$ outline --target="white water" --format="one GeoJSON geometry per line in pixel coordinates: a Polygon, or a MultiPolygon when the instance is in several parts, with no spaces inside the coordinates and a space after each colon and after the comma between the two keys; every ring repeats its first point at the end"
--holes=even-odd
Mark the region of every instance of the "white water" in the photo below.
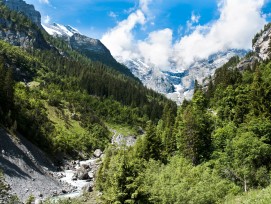
{"type": "Polygon", "coordinates": [[[84,187],[89,184],[89,181],[85,180],[74,180],[72,179],[73,175],[77,172],[75,171],[80,168],[80,166],[84,165],[95,166],[97,161],[100,160],[96,158],[94,159],[93,159],[82,161],[79,162],[79,165],[76,165],[75,170],[67,170],[57,173],[60,175],[64,175],[64,177],[60,179],[61,182],[65,182],[69,184],[74,187],[75,187],[76,190],[73,192],[57,196],[53,198],[53,200],[57,200],[65,198],[74,198],[79,196],[82,195],[84,187]]]}

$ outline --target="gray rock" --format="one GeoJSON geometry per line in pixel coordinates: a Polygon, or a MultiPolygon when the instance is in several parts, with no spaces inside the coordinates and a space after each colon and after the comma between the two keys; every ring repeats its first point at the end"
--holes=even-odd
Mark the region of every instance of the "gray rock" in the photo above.
{"type": "Polygon", "coordinates": [[[91,182],[89,182],[89,183],[85,185],[82,189],[84,192],[92,192],[93,190],[94,184],[91,182]]]}
{"type": "Polygon", "coordinates": [[[77,180],[77,173],[75,173],[72,177],[72,179],[73,181],[77,180]]]}
{"type": "Polygon", "coordinates": [[[90,168],[88,164],[82,164],[81,167],[85,169],[89,169],[90,168]]]}
{"type": "Polygon", "coordinates": [[[41,14],[37,11],[35,10],[34,6],[26,3],[25,1],[21,0],[3,0],[3,2],[9,9],[23,13],[26,16],[33,22],[38,26],[41,27],[41,14]]]}
{"type": "Polygon", "coordinates": [[[97,158],[99,158],[102,154],[103,153],[100,149],[96,149],[94,152],[94,156],[97,158]]]}
{"type": "Polygon", "coordinates": [[[77,171],[77,176],[78,180],[85,180],[89,179],[88,171],[85,169],[81,167],[81,169],[80,167],[77,171]]]}
{"type": "Polygon", "coordinates": [[[41,199],[36,199],[35,202],[35,204],[42,204],[43,203],[41,199]]]}
{"type": "Polygon", "coordinates": [[[94,177],[94,173],[90,171],[89,173],[88,171],[88,175],[90,179],[93,179],[94,177]]]}
{"type": "Polygon", "coordinates": [[[271,27],[268,27],[270,28],[264,30],[260,35],[256,41],[253,45],[253,51],[257,53],[260,58],[264,60],[269,59],[270,59],[270,53],[269,48],[271,33],[271,27]]]}

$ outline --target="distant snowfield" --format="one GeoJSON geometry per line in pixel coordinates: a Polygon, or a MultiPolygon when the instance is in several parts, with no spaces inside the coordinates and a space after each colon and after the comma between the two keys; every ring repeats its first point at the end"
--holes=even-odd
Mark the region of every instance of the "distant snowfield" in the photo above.
{"type": "Polygon", "coordinates": [[[205,78],[214,75],[216,69],[224,65],[231,57],[236,56],[243,57],[249,50],[230,49],[225,51],[219,52],[211,55],[205,59],[197,60],[193,63],[187,68],[179,67],[176,64],[172,63],[170,67],[161,70],[150,64],[146,64],[143,60],[139,59],[131,59],[124,61],[119,61],[128,67],[134,75],[140,79],[145,86],[165,95],[171,99],[179,104],[185,99],[191,99],[193,95],[194,85],[195,79],[201,84],[205,78]]]}

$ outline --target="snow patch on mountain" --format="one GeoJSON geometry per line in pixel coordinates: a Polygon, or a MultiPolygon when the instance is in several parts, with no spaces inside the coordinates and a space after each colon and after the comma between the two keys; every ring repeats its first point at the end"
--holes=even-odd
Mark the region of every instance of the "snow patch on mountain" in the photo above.
{"type": "Polygon", "coordinates": [[[77,33],[78,34],[80,34],[80,32],[76,29],[71,26],[67,25],[69,26],[60,25],[62,24],[52,23],[54,24],[48,24],[46,25],[42,24],[43,28],[47,31],[47,33],[54,36],[65,37],[70,37],[77,33]]]}
{"type": "Polygon", "coordinates": [[[167,71],[156,68],[152,65],[146,64],[143,59],[130,59],[123,62],[131,71],[134,75],[140,79],[144,85],[161,93],[166,95],[169,98],[175,101],[179,104],[185,99],[191,99],[193,95],[194,89],[194,83],[196,79],[200,83],[202,83],[204,79],[210,76],[214,75],[216,69],[224,65],[231,57],[236,56],[243,57],[247,52],[246,50],[232,49],[227,50],[219,52],[215,54],[210,55],[207,59],[196,60],[188,67],[179,67],[173,62],[171,62],[171,67],[167,69],[167,71]]]}
{"type": "MultiPolygon", "coordinates": [[[[193,63],[188,66],[181,66],[173,59],[169,59],[169,63],[168,67],[159,67],[146,61],[143,57],[134,57],[127,59],[122,56],[116,56],[117,61],[129,68],[133,75],[140,79],[141,82],[147,87],[165,95],[179,104],[185,99],[191,99],[194,91],[194,84],[196,79],[201,84],[205,78],[214,74],[215,70],[223,65],[232,57],[237,55],[243,57],[247,52],[246,50],[234,49],[229,49],[211,55],[205,59],[195,59],[193,63]]],[[[107,60],[109,55],[112,57],[109,50],[98,40],[81,35],[78,30],[70,26],[65,26],[55,23],[51,25],[43,25],[44,29],[51,35],[62,38],[67,40],[70,46],[75,49],[86,52],[91,52],[91,57],[95,60],[102,61],[107,60]],[[106,53],[106,56],[102,55],[106,53]]]]}

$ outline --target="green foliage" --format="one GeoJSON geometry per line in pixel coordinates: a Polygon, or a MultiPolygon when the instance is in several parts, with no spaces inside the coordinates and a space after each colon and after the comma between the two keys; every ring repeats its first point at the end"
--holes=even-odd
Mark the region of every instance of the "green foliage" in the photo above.
{"type": "Polygon", "coordinates": [[[0,62],[0,123],[4,124],[5,126],[10,127],[13,123],[12,112],[14,108],[14,102],[13,104],[14,94],[14,83],[12,69],[8,68],[9,69],[5,68],[3,62],[0,62]]]}
{"type": "Polygon", "coordinates": [[[104,192],[102,196],[102,200],[106,203],[136,203],[141,202],[145,203],[146,196],[144,191],[141,186],[142,180],[139,176],[142,172],[145,166],[145,161],[141,159],[134,157],[132,152],[128,150],[123,149],[117,150],[111,148],[107,150],[106,155],[107,155],[98,173],[97,184],[97,189],[104,192]]]}
{"type": "Polygon", "coordinates": [[[208,114],[204,108],[206,105],[206,101],[202,93],[199,89],[195,94],[191,104],[187,105],[181,112],[180,110],[178,118],[176,121],[175,129],[175,133],[177,140],[177,145],[179,150],[182,155],[190,160],[194,164],[198,164],[203,161],[209,158],[210,153],[211,149],[211,139],[210,135],[211,131],[211,122],[210,118],[208,114]]]}
{"type": "MultiPolygon", "coordinates": [[[[235,68],[240,59],[236,57],[216,71],[214,78],[209,78],[209,83],[204,92],[198,84],[192,100],[183,102],[176,115],[176,111],[166,106],[163,114],[156,127],[148,123],[145,136],[139,138],[136,145],[130,150],[125,152],[121,158],[126,158],[125,162],[118,162],[124,165],[122,167],[111,161],[115,159],[114,155],[121,155],[120,152],[110,156],[110,161],[106,158],[102,172],[112,172],[107,174],[101,173],[103,180],[98,181],[104,194],[105,203],[115,202],[124,203],[218,203],[228,202],[235,203],[253,203],[258,197],[253,189],[265,188],[270,185],[271,156],[271,124],[270,119],[271,115],[271,62],[256,63],[252,68],[241,72],[235,68]],[[140,196],[130,202],[133,193],[125,194],[125,198],[116,196],[128,183],[125,178],[132,176],[132,183],[137,186],[133,191],[139,192],[140,196]],[[133,167],[141,170],[140,174],[128,173],[136,170],[125,171],[126,164],[133,160],[142,162],[141,166],[133,167]],[[120,185],[105,182],[111,181],[110,175],[119,170],[118,179],[120,185]],[[247,201],[245,195],[234,197],[235,194],[250,190],[247,201]],[[115,164],[113,172],[110,162],[115,164]],[[114,190],[108,186],[114,186],[114,190]],[[106,195],[114,196],[110,198],[106,195]]],[[[265,197],[259,201],[269,203],[270,197],[263,191],[258,191],[265,197]]]]}
{"type": "Polygon", "coordinates": [[[31,204],[35,201],[35,197],[32,195],[30,195],[26,201],[26,204],[31,204]]]}
{"type": "Polygon", "coordinates": [[[150,196],[147,203],[165,203],[163,204],[172,203],[215,203],[223,200],[224,196],[231,194],[235,194],[239,192],[239,188],[230,182],[224,179],[221,179],[215,170],[211,170],[207,165],[205,165],[194,167],[186,159],[179,157],[173,157],[168,165],[161,165],[158,163],[153,161],[149,163],[149,164],[144,175],[144,189],[147,189],[147,192],[150,192],[150,196]]]}
{"type": "MultiPolygon", "coordinates": [[[[10,25],[2,25],[1,29],[22,30],[32,37],[39,35],[42,43],[26,51],[0,41],[0,123],[14,132],[18,131],[47,152],[68,154],[74,156],[87,155],[96,148],[105,149],[110,140],[110,132],[105,124],[115,124],[118,128],[122,123],[126,127],[143,127],[146,131],[134,147],[108,147],[97,178],[97,189],[103,192],[101,200],[105,203],[222,203],[228,195],[229,200],[244,199],[239,197],[231,197],[240,192],[270,186],[271,156],[271,62],[254,63],[250,68],[241,72],[236,67],[240,60],[238,57],[231,58],[227,64],[216,70],[214,77],[209,78],[208,87],[201,87],[195,80],[195,91],[192,101],[184,101],[177,111],[174,103],[163,96],[146,88],[136,79],[132,77],[121,68],[114,69],[99,62],[90,60],[86,57],[89,53],[78,53],[70,48],[64,41],[52,37],[42,31],[26,19],[0,5],[0,18],[9,19],[10,25]],[[49,49],[48,44],[53,45],[49,49]]],[[[270,198],[264,194],[263,204],[270,198]]],[[[269,23],[265,29],[271,28],[269,23]]],[[[251,57],[254,53],[250,53],[247,57],[251,57]]],[[[251,200],[255,199],[253,192],[251,200]]]]}
{"type": "MultiPolygon", "coordinates": [[[[55,40],[46,33],[41,31],[34,25],[25,23],[21,29],[28,32],[29,30],[37,32],[53,45],[57,47],[70,57],[65,57],[56,50],[48,50],[44,47],[38,50],[34,48],[30,50],[25,51],[17,47],[12,46],[0,40],[1,69],[0,76],[0,123],[7,127],[10,127],[12,132],[18,131],[40,147],[51,154],[58,153],[77,155],[81,152],[87,155],[96,148],[104,149],[110,140],[110,134],[104,122],[118,124],[125,124],[126,126],[135,127],[139,126],[144,127],[147,121],[152,120],[155,124],[162,116],[162,110],[166,103],[176,107],[176,105],[161,95],[144,87],[138,80],[124,75],[117,71],[98,62],[93,62],[79,54],[73,51],[63,42],[58,39],[55,40]],[[14,78],[17,82],[22,81],[24,83],[17,83],[14,94],[14,84],[12,71],[14,74],[14,78]],[[54,110],[57,114],[53,114],[54,110]]],[[[2,14],[3,18],[8,18],[8,11],[5,7],[1,7],[2,14]]],[[[20,16],[14,14],[12,22],[20,23],[18,19],[20,16]]]]}
{"type": "Polygon", "coordinates": [[[228,204],[234,204],[238,203],[247,204],[256,204],[254,203],[261,204],[269,204],[271,201],[271,186],[266,187],[268,188],[262,189],[258,189],[249,191],[236,196],[228,196],[225,202],[223,203],[228,204]]]}
{"type": "Polygon", "coordinates": [[[168,165],[163,165],[157,161],[151,160],[147,163],[135,157],[130,157],[127,151],[122,150],[117,153],[107,152],[107,156],[104,161],[99,173],[98,182],[98,189],[103,191],[103,195],[102,198],[105,203],[186,203],[214,203],[222,200],[226,195],[239,193],[240,189],[235,185],[229,181],[220,178],[216,171],[212,170],[206,165],[195,167],[193,167],[189,161],[180,157],[173,157],[168,165]]]}

